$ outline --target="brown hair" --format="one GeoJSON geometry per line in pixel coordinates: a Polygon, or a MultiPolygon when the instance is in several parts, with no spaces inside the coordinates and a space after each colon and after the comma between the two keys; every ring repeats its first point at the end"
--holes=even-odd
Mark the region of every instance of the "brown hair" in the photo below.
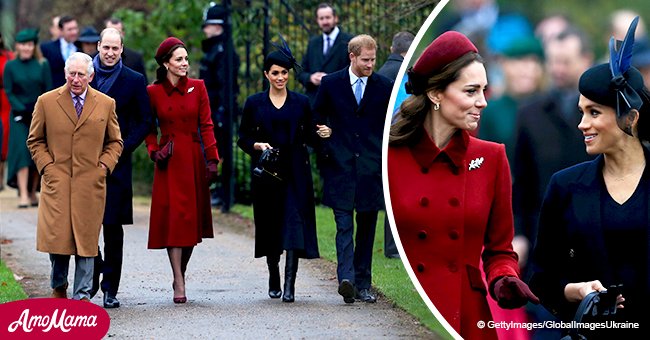
{"type": "Polygon", "coordinates": [[[420,137],[421,128],[424,122],[426,115],[431,111],[431,102],[427,96],[427,92],[432,91],[444,91],[448,85],[452,83],[458,79],[462,70],[467,66],[474,62],[483,63],[483,59],[478,53],[470,52],[453,61],[445,66],[440,72],[433,75],[426,81],[426,89],[422,94],[409,96],[401,105],[399,111],[394,118],[390,128],[389,141],[389,146],[409,146],[415,144],[420,137]]]}
{"type": "Polygon", "coordinates": [[[348,52],[351,53],[358,57],[361,53],[362,48],[377,50],[377,46],[376,42],[370,35],[364,34],[360,34],[351,39],[348,44],[348,52]]]}
{"type": "Polygon", "coordinates": [[[170,48],[169,52],[163,56],[160,60],[160,64],[156,71],[156,79],[153,83],[160,83],[164,81],[166,79],[167,75],[167,70],[164,66],[164,62],[168,62],[171,58],[175,50],[179,49],[177,48],[182,48],[186,49],[185,45],[179,44],[178,44],[170,48]]]}

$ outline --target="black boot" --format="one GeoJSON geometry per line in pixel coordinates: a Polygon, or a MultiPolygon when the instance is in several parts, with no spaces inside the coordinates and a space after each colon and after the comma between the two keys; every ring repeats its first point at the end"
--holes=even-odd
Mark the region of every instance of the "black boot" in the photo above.
{"type": "Polygon", "coordinates": [[[282,297],[282,302],[294,302],[294,292],[296,276],[297,271],[298,267],[298,262],[299,258],[295,255],[294,251],[288,250],[286,253],[285,279],[284,288],[284,294],[282,297]]]}
{"type": "Polygon", "coordinates": [[[269,289],[268,293],[270,298],[276,299],[281,297],[282,293],[280,285],[279,260],[280,260],[279,256],[274,255],[274,256],[269,255],[267,258],[267,264],[269,272],[269,289]]]}

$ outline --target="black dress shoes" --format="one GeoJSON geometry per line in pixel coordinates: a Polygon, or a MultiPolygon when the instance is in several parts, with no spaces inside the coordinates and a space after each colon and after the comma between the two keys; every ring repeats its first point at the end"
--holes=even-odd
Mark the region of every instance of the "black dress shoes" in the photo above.
{"type": "Polygon", "coordinates": [[[371,293],[369,289],[362,289],[358,291],[356,295],[356,299],[360,300],[367,303],[375,303],[376,301],[376,297],[371,293]]]}
{"type": "Polygon", "coordinates": [[[103,297],[103,304],[104,308],[116,308],[120,307],[120,303],[116,297],[111,294],[107,293],[105,293],[103,297]]]}
{"type": "Polygon", "coordinates": [[[355,290],[354,286],[349,280],[345,279],[340,282],[338,289],[338,293],[343,297],[345,303],[354,303],[355,301],[355,290]]]}

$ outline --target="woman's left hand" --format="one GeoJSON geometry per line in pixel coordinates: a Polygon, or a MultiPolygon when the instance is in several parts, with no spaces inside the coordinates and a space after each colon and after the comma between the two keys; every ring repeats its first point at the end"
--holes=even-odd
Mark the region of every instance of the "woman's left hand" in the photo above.
{"type": "Polygon", "coordinates": [[[571,283],[567,284],[564,289],[565,298],[570,302],[579,302],[583,300],[588,294],[594,291],[602,291],[606,289],[598,279],[593,281],[585,282],[571,283]]]}

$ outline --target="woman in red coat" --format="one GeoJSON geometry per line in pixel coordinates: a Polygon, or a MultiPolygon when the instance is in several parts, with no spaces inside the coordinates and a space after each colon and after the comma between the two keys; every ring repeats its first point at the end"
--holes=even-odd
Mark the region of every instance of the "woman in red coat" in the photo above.
{"type": "Polygon", "coordinates": [[[8,151],[9,125],[10,112],[11,108],[3,86],[3,73],[6,63],[14,58],[13,52],[5,48],[1,32],[0,34],[0,191],[4,190],[4,163],[7,157],[8,151]]]}
{"type": "Polygon", "coordinates": [[[487,84],[486,72],[477,49],[465,36],[457,32],[446,32],[429,45],[408,73],[407,91],[413,95],[403,102],[391,128],[387,159],[390,200],[397,231],[408,262],[424,291],[449,324],[465,339],[496,339],[495,329],[477,327],[478,322],[492,320],[486,297],[488,291],[502,308],[515,308],[526,304],[528,300],[538,303],[537,299],[520,279],[516,254],[511,247],[514,232],[511,202],[511,179],[504,146],[472,137],[468,132],[477,128],[482,108],[486,107],[485,92],[487,84]],[[478,265],[482,258],[488,286],[487,290],[478,265]]]}
{"type": "Polygon", "coordinates": [[[207,92],[202,80],[190,79],[187,75],[189,65],[187,51],[182,41],[172,36],[163,41],[156,52],[155,58],[159,65],[156,81],[146,89],[150,97],[152,110],[157,119],[161,134],[159,142],[155,127],[145,140],[151,159],[156,163],[154,177],[148,246],[149,249],[167,249],[174,276],[173,286],[175,303],[185,303],[185,271],[195,245],[201,242],[203,238],[213,238],[213,230],[208,178],[211,182],[216,180],[218,157],[207,92]]]}

